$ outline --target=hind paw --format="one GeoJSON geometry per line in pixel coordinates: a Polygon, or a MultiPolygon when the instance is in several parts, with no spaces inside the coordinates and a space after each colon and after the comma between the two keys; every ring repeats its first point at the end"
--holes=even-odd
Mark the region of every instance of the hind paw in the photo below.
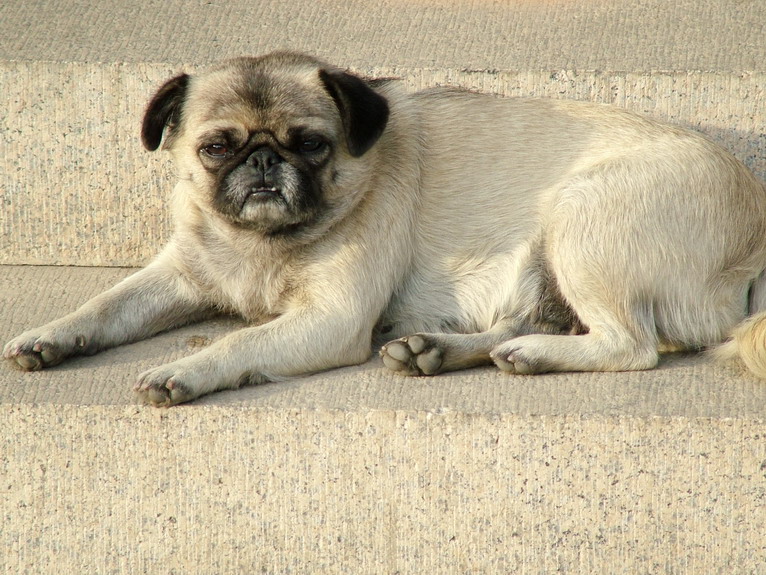
{"type": "Polygon", "coordinates": [[[411,376],[433,375],[439,372],[443,362],[443,350],[433,341],[423,334],[417,334],[391,341],[382,347],[380,352],[384,365],[389,369],[400,374],[411,376]]]}

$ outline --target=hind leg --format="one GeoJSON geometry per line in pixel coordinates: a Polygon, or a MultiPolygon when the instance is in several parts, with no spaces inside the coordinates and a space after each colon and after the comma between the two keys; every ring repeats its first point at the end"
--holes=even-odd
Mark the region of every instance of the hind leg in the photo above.
{"type": "MultiPolygon", "coordinates": [[[[757,253],[750,257],[740,248],[750,240],[746,234],[734,235],[749,215],[744,207],[734,213],[735,205],[719,205],[729,190],[703,192],[706,181],[693,181],[687,172],[652,164],[644,157],[636,162],[630,159],[605,164],[573,180],[559,195],[549,212],[543,242],[545,256],[562,296],[589,330],[587,334],[575,336],[528,335],[502,342],[490,354],[500,368],[517,373],[537,373],[547,371],[610,371],[650,369],[658,363],[658,348],[697,349],[718,343],[745,314],[748,286],[762,265],[757,253]],[[721,233],[721,222],[727,218],[731,223],[730,240],[721,233]],[[689,193],[697,193],[698,201],[690,204],[689,193]]],[[[756,293],[755,299],[766,297],[756,293]]]]}
{"type": "Polygon", "coordinates": [[[513,338],[498,344],[491,352],[492,359],[502,369],[516,373],[536,373],[552,371],[613,371],[650,369],[658,363],[658,337],[655,319],[655,302],[662,299],[669,276],[684,271],[670,269],[663,257],[672,239],[664,237],[654,206],[645,202],[646,193],[625,166],[611,165],[579,178],[562,191],[549,217],[543,240],[544,258],[561,295],[587,329],[587,333],[580,335],[556,335],[534,334],[513,338]]]}
{"type": "Polygon", "coordinates": [[[749,284],[746,278],[717,278],[712,285],[701,278],[695,281],[692,272],[682,273],[686,279],[652,294],[631,289],[631,283],[614,282],[611,289],[594,291],[572,290],[571,280],[561,291],[570,294],[572,306],[585,324],[590,326],[588,334],[573,336],[543,335],[527,335],[510,339],[497,345],[490,354],[494,362],[502,369],[513,373],[528,374],[555,371],[622,371],[652,369],[659,361],[659,351],[699,350],[718,344],[745,317],[749,284]],[[633,301],[632,306],[623,304],[633,301]]]}
{"type": "Polygon", "coordinates": [[[587,328],[579,335],[552,335],[537,333],[513,338],[500,343],[492,349],[490,356],[497,366],[505,371],[522,374],[569,371],[627,371],[651,369],[657,365],[659,358],[655,311],[651,297],[639,290],[628,273],[614,266],[601,266],[594,259],[594,249],[587,254],[589,262],[577,261],[582,254],[570,252],[566,258],[552,258],[551,265],[554,275],[559,278],[558,284],[561,295],[573,309],[577,317],[587,328]],[[615,277],[609,278],[610,272],[614,272],[615,277]]]}
{"type": "Polygon", "coordinates": [[[501,342],[517,334],[516,322],[509,320],[499,322],[489,330],[485,332],[470,334],[420,333],[401,338],[387,343],[380,349],[380,354],[386,367],[400,374],[413,376],[434,374],[477,366],[491,364],[490,351],[501,342]]]}
{"type": "Polygon", "coordinates": [[[556,371],[627,371],[651,369],[657,365],[659,356],[656,345],[649,341],[639,342],[623,331],[610,330],[601,332],[592,331],[587,334],[574,336],[546,335],[531,335],[515,338],[500,344],[491,351],[490,355],[497,366],[505,371],[520,374],[532,374],[556,371]]]}
{"type": "Polygon", "coordinates": [[[581,267],[579,272],[570,271],[567,282],[560,282],[562,296],[566,298],[579,318],[588,327],[587,332],[580,335],[559,335],[533,334],[512,338],[497,345],[490,353],[492,359],[502,370],[522,374],[528,374],[555,371],[622,371],[652,369],[659,362],[658,342],[653,305],[639,294],[634,292],[630,283],[611,282],[611,289],[596,289],[589,272],[581,267]]]}

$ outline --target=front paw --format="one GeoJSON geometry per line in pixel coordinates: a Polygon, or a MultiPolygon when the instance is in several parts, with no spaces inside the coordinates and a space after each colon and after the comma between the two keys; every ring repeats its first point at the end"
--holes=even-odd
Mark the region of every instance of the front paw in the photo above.
{"type": "Polygon", "coordinates": [[[26,371],[36,371],[59,364],[68,357],[86,352],[86,339],[80,335],[68,337],[61,337],[54,334],[37,331],[30,331],[12,340],[5,345],[3,352],[3,358],[10,361],[12,365],[26,371]]]}
{"type": "Polygon", "coordinates": [[[168,407],[193,400],[202,394],[194,391],[193,374],[186,373],[175,362],[149,370],[139,376],[138,381],[134,387],[134,391],[142,403],[159,407],[168,407]]]}
{"type": "Polygon", "coordinates": [[[439,372],[443,362],[443,350],[423,334],[417,334],[389,342],[381,348],[380,354],[386,367],[400,374],[413,376],[422,375],[433,375],[439,372]]]}

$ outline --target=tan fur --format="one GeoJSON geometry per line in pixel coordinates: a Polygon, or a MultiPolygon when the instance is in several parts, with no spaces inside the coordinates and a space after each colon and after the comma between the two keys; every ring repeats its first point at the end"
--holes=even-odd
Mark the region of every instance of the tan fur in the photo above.
{"type": "MultiPolygon", "coordinates": [[[[353,155],[343,101],[320,81],[320,70],[340,71],[307,57],[281,53],[260,59],[239,59],[192,78],[179,115],[170,117],[164,139],[181,177],[175,191],[176,232],[170,243],[152,264],[67,317],[22,335],[8,344],[3,354],[26,370],[47,367],[77,353],[91,353],[222,311],[238,313],[254,325],[229,335],[201,352],[142,374],[135,389],[143,401],[166,406],[250,381],[274,380],[367,360],[372,341],[389,342],[380,349],[385,366],[406,375],[431,374],[493,362],[513,374],[571,370],[629,370],[655,367],[660,349],[699,349],[717,345],[734,333],[720,354],[739,355],[755,374],[766,378],[766,314],[743,322],[748,314],[766,309],[762,273],[766,264],[766,190],[740,162],[701,136],[605,106],[565,101],[506,99],[441,88],[408,95],[395,81],[370,84],[387,101],[390,113],[383,132],[362,155],[353,155]],[[325,165],[313,174],[322,194],[321,210],[285,235],[268,231],[307,214],[289,215],[276,203],[253,203],[234,216],[223,217],[212,200],[221,182],[199,147],[219,131],[228,129],[238,146],[281,146],[295,127],[310,128],[331,142],[325,165]],[[258,86],[258,100],[247,99],[251,86],[258,86]]],[[[298,194],[299,167],[285,164],[282,195],[298,194]]]]}

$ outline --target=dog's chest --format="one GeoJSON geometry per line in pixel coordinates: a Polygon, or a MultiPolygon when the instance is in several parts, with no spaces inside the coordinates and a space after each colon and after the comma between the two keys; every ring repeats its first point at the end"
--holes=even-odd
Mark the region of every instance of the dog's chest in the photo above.
{"type": "Polygon", "coordinates": [[[227,257],[220,254],[216,257],[208,257],[207,261],[199,267],[199,275],[212,305],[224,311],[242,316],[248,321],[256,323],[271,319],[284,311],[284,290],[285,284],[283,271],[284,267],[283,262],[273,261],[268,259],[235,257],[232,253],[227,257]]]}
{"type": "Polygon", "coordinates": [[[261,268],[256,270],[239,270],[233,278],[226,278],[221,285],[223,292],[222,296],[227,299],[231,308],[250,322],[257,322],[272,318],[282,313],[282,280],[274,270],[261,268]]]}

